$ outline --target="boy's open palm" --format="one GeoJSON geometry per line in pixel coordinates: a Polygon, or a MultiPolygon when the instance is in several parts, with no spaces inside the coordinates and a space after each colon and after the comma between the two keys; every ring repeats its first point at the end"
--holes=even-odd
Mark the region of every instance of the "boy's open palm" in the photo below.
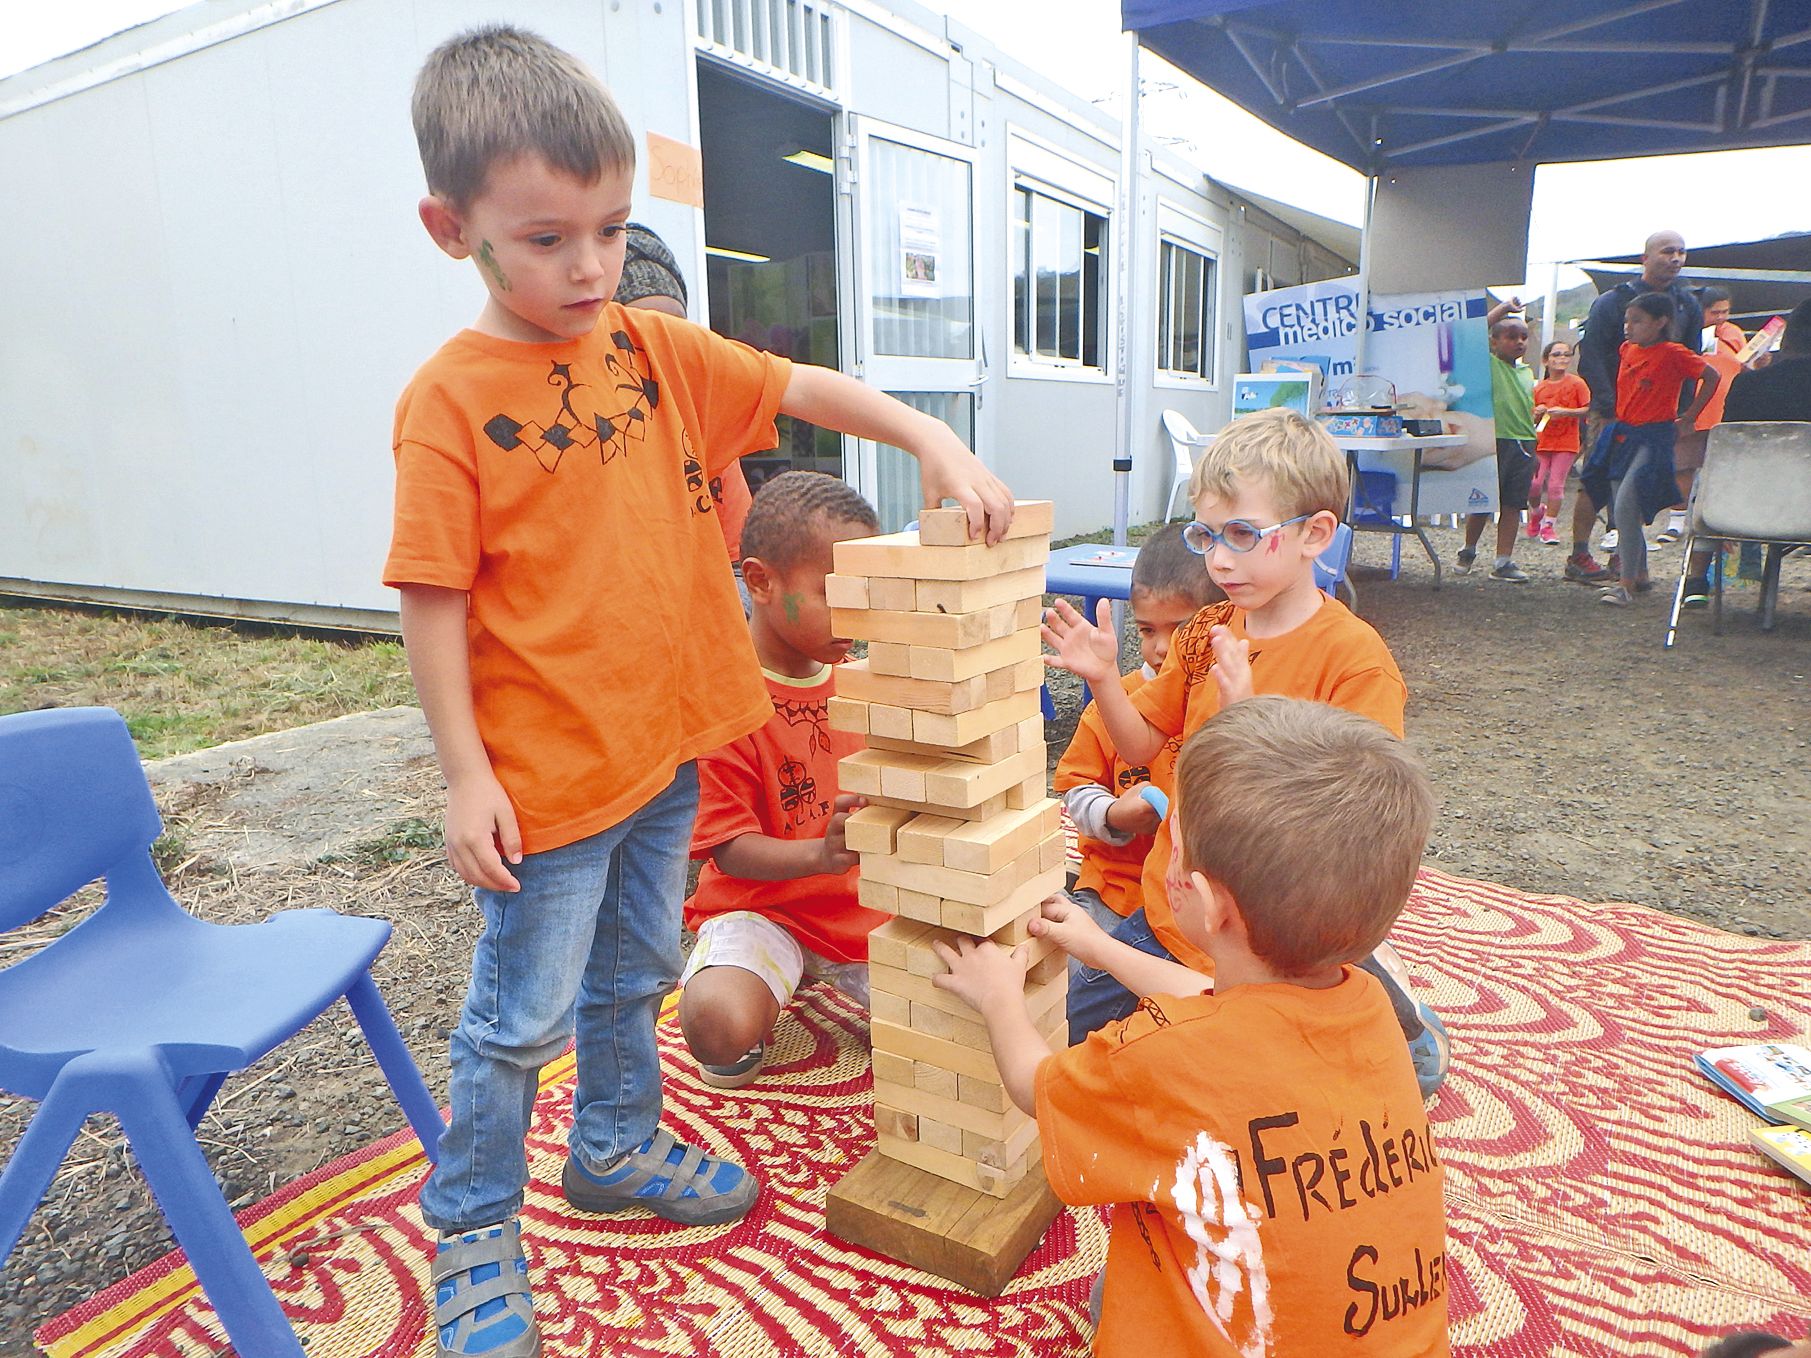
{"type": "Polygon", "coordinates": [[[1236,638],[1228,627],[1216,624],[1210,631],[1210,642],[1214,653],[1215,663],[1212,671],[1219,690],[1222,708],[1253,696],[1253,677],[1250,662],[1250,640],[1236,638]]]}
{"type": "Polygon", "coordinates": [[[1022,947],[1008,951],[989,941],[978,942],[962,936],[954,949],[943,942],[932,942],[933,950],[950,970],[932,977],[933,984],[956,995],[979,1013],[986,1013],[990,1005],[1015,1000],[1023,994],[1024,978],[1030,960],[1022,947]]]}
{"type": "Polygon", "coordinates": [[[1118,680],[1119,644],[1112,627],[1110,603],[1104,599],[1098,602],[1095,622],[1091,623],[1066,601],[1060,600],[1046,612],[1041,637],[1057,654],[1044,656],[1046,664],[1070,671],[1095,687],[1118,680]]]}
{"type": "Polygon", "coordinates": [[[500,783],[493,776],[476,782],[449,788],[444,838],[450,863],[467,885],[505,892],[519,891],[519,881],[505,868],[504,857],[513,862],[521,862],[521,838],[513,807],[500,783]]]}
{"type": "Polygon", "coordinates": [[[1104,965],[1104,956],[1110,937],[1086,911],[1065,896],[1054,895],[1043,902],[1041,917],[1034,917],[1027,926],[1034,936],[1051,939],[1066,953],[1085,966],[1101,970],[1104,965]]]}

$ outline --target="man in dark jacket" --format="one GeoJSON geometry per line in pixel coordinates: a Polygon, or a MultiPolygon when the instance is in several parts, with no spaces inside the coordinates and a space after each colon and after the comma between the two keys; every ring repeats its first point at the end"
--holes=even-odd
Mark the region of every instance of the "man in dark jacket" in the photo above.
{"type": "MultiPolygon", "coordinates": [[[[1687,253],[1681,234],[1665,229],[1651,234],[1644,245],[1641,276],[1622,282],[1597,297],[1588,314],[1582,339],[1578,347],[1578,371],[1591,391],[1591,413],[1585,428],[1584,453],[1594,448],[1601,430],[1615,419],[1616,386],[1626,309],[1635,298],[1651,291],[1668,295],[1674,304],[1674,319],[1667,337],[1698,353],[1703,322],[1702,308],[1694,291],[1678,281],[1687,253]]],[[[1573,505],[1573,551],[1565,563],[1564,578],[1588,584],[1608,580],[1612,572],[1599,565],[1589,553],[1589,536],[1599,508],[1581,488],[1573,505]]]]}

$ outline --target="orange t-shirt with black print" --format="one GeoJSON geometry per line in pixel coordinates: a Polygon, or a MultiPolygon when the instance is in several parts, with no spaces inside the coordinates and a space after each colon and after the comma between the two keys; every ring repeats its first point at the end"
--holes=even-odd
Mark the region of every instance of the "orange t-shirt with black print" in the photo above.
{"type": "Polygon", "coordinates": [[[1680,412],[1680,393],[1685,381],[1697,378],[1707,366],[1704,357],[1677,343],[1668,341],[1646,346],[1625,340],[1620,347],[1620,363],[1617,380],[1616,418],[1623,423],[1634,425],[1663,423],[1675,420],[1680,412]]]}
{"type": "Polygon", "coordinates": [[[1036,1107],[1045,1171],[1056,1197],[1075,1205],[1114,1204],[1095,1358],[1137,1358],[1184,1353],[1202,1358],[1342,1354],[1396,1358],[1448,1358],[1447,1277],[1441,1164],[1390,1000],[1374,977],[1347,966],[1337,986],[1318,990],[1278,983],[1237,986],[1222,995],[1147,997],[1133,1014],[1043,1062],[1036,1077],[1036,1107]]]}
{"type": "MultiPolygon", "coordinates": [[[[1379,634],[1338,601],[1324,596],[1315,614],[1300,626],[1275,638],[1249,639],[1253,692],[1322,702],[1370,717],[1399,737],[1403,735],[1406,687],[1397,665],[1379,634]]],[[[1209,637],[1211,627],[1225,623],[1236,639],[1248,639],[1243,610],[1225,602],[1208,606],[1177,629],[1161,672],[1131,696],[1132,706],[1165,736],[1185,739],[1220,710],[1220,694],[1212,672],[1214,656],[1209,637]]],[[[1175,921],[1164,884],[1171,851],[1170,820],[1166,819],[1154,838],[1143,872],[1143,905],[1154,934],[1177,961],[1211,974],[1211,959],[1183,936],[1175,921]]]]}
{"type": "Polygon", "coordinates": [[[764,670],[772,712],[762,728],[699,759],[700,799],[691,847],[692,857],[704,860],[695,893],[686,905],[685,924],[695,931],[711,916],[744,910],[762,915],[789,931],[804,948],[837,962],[866,962],[868,934],[890,916],[857,903],[858,870],[777,881],[743,879],[724,874],[710,858],[711,851],[749,832],[789,841],[822,840],[838,793],[838,760],[865,747],[860,737],[830,728],[827,701],[835,695],[834,667],[827,666],[811,680],[796,680],[764,670]]]}
{"type": "MultiPolygon", "coordinates": [[[[1076,787],[1095,783],[1117,796],[1144,784],[1155,785],[1167,798],[1173,795],[1175,763],[1181,739],[1168,739],[1150,765],[1130,765],[1119,756],[1095,703],[1090,702],[1081,716],[1074,735],[1054,773],[1054,789],[1059,796],[1076,787]]],[[[1123,846],[1086,836],[1077,836],[1082,865],[1076,888],[1095,890],[1107,906],[1120,916],[1129,915],[1141,905],[1141,880],[1144,862],[1154,840],[1152,835],[1137,835],[1123,846]]],[[[1142,668],[1121,676],[1122,686],[1129,696],[1146,682],[1142,668]]]]}
{"type": "Polygon", "coordinates": [[[591,335],[536,345],[464,331],[445,344],[416,374],[398,402],[393,439],[397,476],[393,540],[383,573],[385,584],[437,586],[469,593],[468,642],[475,719],[494,771],[514,806],[526,852],[539,853],[573,843],[623,820],[667,787],[678,766],[759,727],[772,712],[743,618],[708,483],[737,457],[776,443],[775,418],[792,366],[675,317],[611,304],[591,335]]]}

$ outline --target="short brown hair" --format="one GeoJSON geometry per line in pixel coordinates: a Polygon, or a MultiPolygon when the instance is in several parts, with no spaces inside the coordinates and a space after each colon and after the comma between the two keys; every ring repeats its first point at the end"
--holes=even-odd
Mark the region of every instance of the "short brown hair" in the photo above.
{"type": "Polygon", "coordinates": [[[1367,717],[1320,703],[1269,695],[1237,701],[1207,722],[1183,745],[1177,765],[1178,843],[1185,865],[1226,887],[1238,905],[1254,953],[1285,976],[1364,958],[1382,942],[1405,903],[1423,854],[1434,812],[1431,786],[1419,758],[1401,740],[1367,717]]]}
{"type": "Polygon", "coordinates": [[[1277,509],[1285,519],[1327,510],[1342,518],[1347,506],[1350,482],[1345,456],[1320,424],[1290,409],[1277,407],[1250,413],[1230,422],[1197,456],[1189,489],[1191,502],[1206,493],[1229,500],[1239,484],[1263,487],[1275,497],[1277,509]]]}
{"type": "Polygon", "coordinates": [[[828,530],[853,524],[865,527],[869,536],[879,532],[879,519],[873,507],[855,490],[837,476],[809,471],[787,471],[764,482],[754,496],[740,537],[742,559],[754,558],[779,569],[790,569],[819,549],[828,530]]]}
{"type": "Polygon", "coordinates": [[[1133,564],[1130,593],[1135,597],[1180,599],[1200,607],[1225,600],[1225,593],[1210,579],[1205,556],[1188,549],[1183,534],[1184,524],[1165,524],[1154,532],[1140,547],[1133,564]]]}
{"type": "Polygon", "coordinates": [[[591,184],[607,171],[634,167],[635,141],[618,107],[594,76],[579,60],[534,34],[506,25],[487,25],[459,34],[431,52],[417,77],[410,107],[428,188],[457,207],[467,206],[482,190],[492,166],[525,155],[537,155],[550,166],[591,184]]]}

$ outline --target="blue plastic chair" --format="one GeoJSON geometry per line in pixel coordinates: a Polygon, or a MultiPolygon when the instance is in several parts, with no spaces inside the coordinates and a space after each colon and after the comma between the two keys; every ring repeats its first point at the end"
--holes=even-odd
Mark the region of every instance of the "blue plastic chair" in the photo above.
{"type": "Polygon", "coordinates": [[[238,1353],[250,1358],[303,1353],[196,1144],[193,1131],[228,1075],[250,1066],[344,997],[430,1159],[436,1156],[443,1121],[368,971],[392,932],[388,922],[319,910],[287,911],[254,925],[222,926],[191,917],[167,892],[148,850],[163,827],[127,729],[117,712],[81,707],[0,717],[0,932],[33,920],[94,879],[105,877],[107,894],[101,906],[69,932],[0,974],[0,1088],[41,1103],[0,1177],[0,1264],[9,1256],[87,1117],[100,1112],[117,1116],[169,1224],[238,1353]]]}
{"type": "Polygon", "coordinates": [[[1318,587],[1330,597],[1336,597],[1338,589],[1343,585],[1347,591],[1352,607],[1356,610],[1357,600],[1356,591],[1347,574],[1354,541],[1353,529],[1347,523],[1340,523],[1336,527],[1332,542],[1314,561],[1315,581],[1318,587]]]}

